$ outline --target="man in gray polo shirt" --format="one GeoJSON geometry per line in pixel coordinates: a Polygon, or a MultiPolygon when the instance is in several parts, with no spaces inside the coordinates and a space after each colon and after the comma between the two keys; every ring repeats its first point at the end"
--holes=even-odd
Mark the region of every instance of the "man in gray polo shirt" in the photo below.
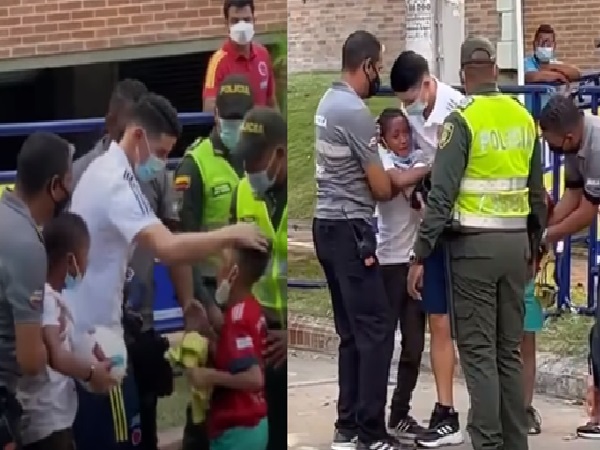
{"type": "MultiPolygon", "coordinates": [[[[129,109],[148,91],[145,85],[137,80],[126,79],[117,83],[111,97],[105,121],[106,134],[91,151],[74,162],[73,169],[73,186],[75,186],[91,162],[107,151],[112,141],[120,139],[129,109]]],[[[133,255],[130,266],[135,277],[136,296],[139,303],[138,307],[142,317],[142,331],[150,331],[153,327],[154,285],[154,255],[138,246],[133,255]]],[[[169,172],[165,169],[150,181],[138,180],[141,188],[155,213],[169,228],[175,229],[179,220],[178,211],[175,207],[175,199],[169,172]]],[[[157,394],[146,389],[140,389],[140,418],[142,433],[141,450],[156,450],[158,444],[156,422],[157,394]]],[[[192,273],[189,266],[170,266],[169,270],[179,303],[186,315],[199,312],[198,303],[193,300],[193,288],[192,273]]],[[[139,370],[134,372],[138,388],[154,383],[145,383],[144,377],[154,377],[155,373],[139,370]]]]}
{"type": "Polygon", "coordinates": [[[6,448],[15,439],[18,445],[18,423],[20,412],[14,393],[20,374],[35,375],[45,370],[47,355],[42,338],[41,316],[47,267],[46,254],[38,228],[62,210],[70,198],[72,154],[70,143],[51,133],[34,133],[25,140],[17,159],[17,173],[14,191],[4,190],[0,199],[0,355],[0,416],[7,420],[0,420],[0,448],[6,448]],[[14,439],[10,440],[10,432],[14,439]]]}
{"type": "Polygon", "coordinates": [[[382,46],[374,36],[364,31],[356,31],[347,38],[342,49],[342,79],[334,83],[321,99],[315,116],[317,201],[313,225],[313,237],[317,255],[326,277],[330,291],[336,329],[340,337],[339,358],[339,387],[338,412],[332,450],[345,449],[357,438],[357,450],[388,450],[396,448],[396,444],[387,434],[384,420],[388,377],[394,342],[391,306],[387,298],[376,255],[376,238],[371,223],[377,201],[386,201],[392,198],[392,183],[384,169],[378,153],[378,133],[374,119],[363,100],[376,94],[380,86],[379,76],[382,66],[382,46]]]}

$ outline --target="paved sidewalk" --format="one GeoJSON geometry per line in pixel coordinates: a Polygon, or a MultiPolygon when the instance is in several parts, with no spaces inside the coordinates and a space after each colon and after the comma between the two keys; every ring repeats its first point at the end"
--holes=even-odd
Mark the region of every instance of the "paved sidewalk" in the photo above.
{"type": "MultiPolygon", "coordinates": [[[[335,357],[296,351],[291,351],[288,368],[288,450],[328,450],[332,433],[332,425],[335,418],[335,404],[337,396],[337,365],[335,357]]],[[[584,407],[567,402],[540,396],[536,398],[535,405],[539,410],[543,419],[544,434],[530,438],[530,450],[595,450],[600,448],[600,442],[578,439],[573,434],[576,427],[585,422],[584,407]]],[[[419,419],[427,419],[435,399],[435,390],[432,377],[429,373],[423,373],[415,394],[415,400],[413,406],[413,415],[419,419]]],[[[464,428],[466,421],[466,412],[468,408],[468,398],[465,386],[460,380],[455,385],[455,395],[457,407],[461,415],[461,424],[464,428]]],[[[467,443],[461,446],[451,447],[457,450],[469,450],[473,448],[467,443]]]]}

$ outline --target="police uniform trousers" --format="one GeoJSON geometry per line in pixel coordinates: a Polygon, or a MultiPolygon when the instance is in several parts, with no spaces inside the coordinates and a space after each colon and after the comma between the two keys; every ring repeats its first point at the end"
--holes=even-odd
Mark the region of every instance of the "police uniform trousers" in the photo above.
{"type": "Polygon", "coordinates": [[[524,298],[530,249],[526,231],[509,232],[488,232],[476,234],[459,234],[449,242],[452,285],[452,298],[455,318],[457,347],[470,398],[471,409],[467,428],[474,450],[527,450],[527,423],[523,395],[522,365],[520,355],[520,344],[523,332],[524,310],[524,298]]]}

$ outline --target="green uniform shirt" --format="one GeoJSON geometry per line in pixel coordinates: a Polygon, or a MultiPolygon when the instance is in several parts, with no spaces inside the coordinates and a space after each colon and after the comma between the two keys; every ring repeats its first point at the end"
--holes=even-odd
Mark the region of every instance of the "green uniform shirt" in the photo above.
{"type": "MultiPolygon", "coordinates": [[[[183,185],[175,185],[180,221],[181,232],[199,232],[203,223],[204,197],[204,182],[198,166],[191,155],[185,155],[175,173],[175,179],[188,176],[189,182],[183,185]]],[[[212,284],[214,289],[215,280],[203,278],[199,265],[193,265],[194,287],[194,296],[203,302],[214,302],[214,296],[205,284],[212,284]]],[[[224,156],[241,179],[243,175],[243,162],[238,158],[232,157],[221,141],[215,129],[209,137],[216,153],[224,156]]]]}
{"type": "MultiPolygon", "coordinates": [[[[446,227],[459,193],[460,185],[465,173],[471,145],[471,135],[468,127],[464,119],[460,114],[453,112],[447,117],[445,122],[454,125],[453,133],[447,142],[440,142],[441,147],[436,153],[432,169],[432,187],[428,197],[428,201],[423,220],[420,227],[414,249],[416,257],[420,260],[427,258],[446,227]]],[[[541,156],[541,145],[539,139],[535,139],[531,162],[531,168],[527,185],[529,189],[529,201],[532,215],[540,226],[539,233],[545,228],[546,218],[545,194],[543,183],[543,170],[541,156]]],[[[500,94],[495,85],[487,85],[475,93],[481,95],[495,95],[500,94]]],[[[538,243],[540,236],[535,236],[538,243]]],[[[490,230],[481,230],[485,232],[490,230]]]]}

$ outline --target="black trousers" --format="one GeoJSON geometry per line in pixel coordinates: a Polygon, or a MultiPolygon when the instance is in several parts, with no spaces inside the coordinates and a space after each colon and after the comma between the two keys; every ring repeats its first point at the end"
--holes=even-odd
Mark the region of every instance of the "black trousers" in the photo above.
{"type": "Polygon", "coordinates": [[[45,438],[39,441],[23,446],[23,450],[75,450],[75,445],[74,436],[72,430],[69,428],[64,430],[56,431],[45,438]]]}
{"type": "Polygon", "coordinates": [[[276,368],[268,366],[265,369],[265,395],[268,411],[269,437],[267,450],[281,450],[287,448],[287,362],[281,366],[276,368]]]}
{"type": "Polygon", "coordinates": [[[420,368],[425,338],[425,315],[418,300],[411,298],[407,291],[408,264],[392,264],[388,265],[382,265],[381,269],[388,300],[392,308],[395,325],[391,328],[390,339],[394,340],[396,328],[399,324],[402,336],[400,358],[398,363],[396,384],[391,403],[391,412],[390,423],[396,423],[405,418],[409,414],[412,394],[416,386],[420,368]]]}
{"type": "Polygon", "coordinates": [[[361,442],[368,443],[386,437],[385,410],[390,363],[393,351],[393,341],[390,337],[392,311],[386,294],[380,267],[377,263],[365,265],[365,248],[374,255],[376,244],[375,234],[370,224],[362,220],[336,220],[314,219],[313,224],[313,238],[317,256],[324,272],[330,293],[336,331],[340,338],[339,351],[339,388],[337,429],[350,433],[356,433],[361,442]],[[363,243],[363,253],[359,253],[357,239],[363,243]]]}

